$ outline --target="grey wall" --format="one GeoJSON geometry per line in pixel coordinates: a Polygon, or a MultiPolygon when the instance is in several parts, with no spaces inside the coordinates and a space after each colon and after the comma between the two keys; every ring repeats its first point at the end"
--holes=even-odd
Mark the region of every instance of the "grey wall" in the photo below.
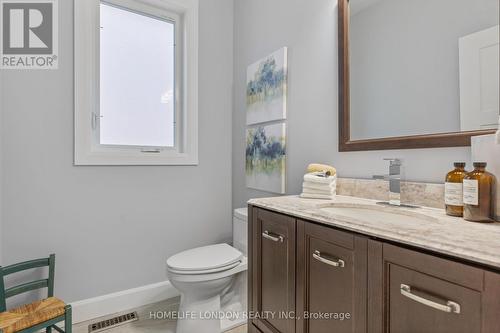
{"type": "Polygon", "coordinates": [[[200,0],[199,89],[200,121],[199,138],[200,164],[196,167],[73,167],[73,1],[59,1],[60,37],[60,69],[53,71],[5,71],[4,100],[4,122],[2,128],[4,159],[2,177],[4,235],[2,242],[5,264],[46,255],[54,251],[57,255],[56,293],[68,302],[166,280],[165,261],[168,256],[185,249],[225,240],[231,238],[231,139],[231,121],[233,41],[233,0],[200,0]]]}
{"type": "MultiPolygon", "coordinates": [[[[350,31],[351,39],[351,127],[353,139],[366,139],[393,136],[451,132],[460,131],[459,38],[498,25],[499,18],[499,0],[379,0],[373,5],[359,12],[351,17],[350,31]]],[[[362,0],[352,0],[350,5],[363,4],[362,0]]]]}
{"type": "Polygon", "coordinates": [[[247,200],[253,197],[275,195],[247,189],[245,185],[245,96],[246,66],[284,45],[289,47],[289,76],[287,190],[287,194],[297,194],[301,192],[302,177],[306,167],[311,162],[321,162],[337,166],[340,176],[366,178],[387,172],[387,166],[382,157],[399,157],[405,160],[407,177],[412,180],[421,181],[441,182],[455,160],[469,160],[470,148],[464,148],[338,153],[338,112],[337,35],[337,2],[333,0],[317,0],[313,1],[301,0],[235,0],[235,10],[234,25],[235,31],[233,141],[233,207],[243,207],[247,200]]]}

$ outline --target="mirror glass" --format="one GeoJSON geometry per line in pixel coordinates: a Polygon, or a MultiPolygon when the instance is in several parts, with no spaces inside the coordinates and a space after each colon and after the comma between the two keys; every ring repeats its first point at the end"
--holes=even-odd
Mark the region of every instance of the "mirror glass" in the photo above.
{"type": "Polygon", "coordinates": [[[499,116],[499,0],[350,0],[349,34],[350,52],[350,118],[351,140],[357,140],[482,130],[497,128],[499,116]]]}

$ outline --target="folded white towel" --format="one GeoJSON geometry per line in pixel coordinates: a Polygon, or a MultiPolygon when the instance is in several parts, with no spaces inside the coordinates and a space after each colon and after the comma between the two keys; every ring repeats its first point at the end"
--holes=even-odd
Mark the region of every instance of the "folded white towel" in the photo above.
{"type": "Polygon", "coordinates": [[[325,195],[313,194],[303,193],[299,196],[302,198],[315,199],[320,199],[333,200],[335,197],[335,195],[325,195]]]}
{"type": "Polygon", "coordinates": [[[325,184],[330,184],[335,181],[336,181],[337,177],[336,175],[330,177],[326,177],[318,176],[324,173],[310,173],[304,175],[304,181],[307,182],[311,182],[325,184]]]}
{"type": "Polygon", "coordinates": [[[303,193],[307,194],[311,194],[328,195],[334,195],[336,194],[336,190],[335,189],[329,190],[319,190],[315,189],[303,188],[303,193]]]}
{"type": "Polygon", "coordinates": [[[337,189],[333,187],[317,188],[313,188],[305,186],[305,187],[302,188],[302,192],[309,193],[327,194],[334,193],[338,190],[337,189]]]}
{"type": "Polygon", "coordinates": [[[336,186],[331,186],[327,184],[323,184],[311,183],[304,182],[302,187],[303,189],[307,189],[311,191],[331,192],[336,190],[336,186]]]}
{"type": "Polygon", "coordinates": [[[315,189],[322,190],[327,190],[336,189],[337,182],[335,181],[329,184],[317,183],[307,181],[302,183],[303,188],[315,189]]]}

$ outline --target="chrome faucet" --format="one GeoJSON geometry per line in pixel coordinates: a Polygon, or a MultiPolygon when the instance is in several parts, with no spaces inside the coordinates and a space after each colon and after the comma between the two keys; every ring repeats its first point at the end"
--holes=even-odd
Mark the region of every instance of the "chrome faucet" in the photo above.
{"type": "Polygon", "coordinates": [[[389,180],[389,204],[395,206],[401,206],[401,174],[402,160],[397,158],[386,158],[383,160],[389,161],[389,175],[376,175],[372,177],[375,179],[389,180]]]}

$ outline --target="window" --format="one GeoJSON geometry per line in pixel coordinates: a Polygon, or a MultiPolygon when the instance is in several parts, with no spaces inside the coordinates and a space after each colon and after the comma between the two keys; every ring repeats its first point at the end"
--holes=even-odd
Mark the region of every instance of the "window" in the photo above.
{"type": "Polygon", "coordinates": [[[173,0],[157,1],[105,0],[75,1],[75,165],[193,165],[198,163],[197,158],[197,0],[185,0],[182,7],[173,0]]]}
{"type": "Polygon", "coordinates": [[[101,2],[100,11],[100,112],[98,122],[100,130],[99,136],[101,145],[114,145],[156,147],[174,147],[175,119],[174,111],[175,99],[174,95],[175,75],[175,23],[170,21],[130,11],[101,2]],[[142,58],[146,50],[147,60],[137,66],[137,60],[142,58]]]}

